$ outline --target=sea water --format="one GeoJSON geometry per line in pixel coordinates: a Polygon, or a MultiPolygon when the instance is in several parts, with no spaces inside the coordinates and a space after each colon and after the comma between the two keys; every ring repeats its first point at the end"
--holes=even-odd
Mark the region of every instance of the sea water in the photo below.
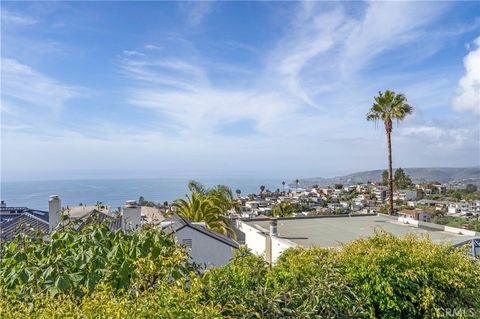
{"type": "MultiPolygon", "coordinates": [[[[189,178],[171,178],[139,179],[114,179],[80,180],[32,181],[21,181],[1,182],[1,200],[5,201],[8,206],[23,206],[34,209],[48,210],[48,199],[50,195],[59,195],[62,201],[62,206],[73,206],[81,204],[88,205],[95,204],[98,200],[114,208],[120,207],[127,200],[137,200],[141,195],[146,200],[162,203],[166,201],[171,202],[178,198],[184,198],[188,191],[187,185],[189,178]]],[[[242,196],[254,193],[259,193],[261,184],[271,191],[278,189],[282,190],[282,179],[241,177],[196,178],[194,179],[209,187],[220,184],[229,186],[232,190],[234,196],[236,196],[235,190],[240,188],[242,196]]],[[[289,180],[286,180],[286,188],[289,180]]]]}

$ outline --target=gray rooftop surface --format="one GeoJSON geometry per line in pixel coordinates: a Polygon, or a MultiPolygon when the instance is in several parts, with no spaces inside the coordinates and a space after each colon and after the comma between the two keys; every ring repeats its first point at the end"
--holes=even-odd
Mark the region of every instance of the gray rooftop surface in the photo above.
{"type": "MultiPolygon", "coordinates": [[[[313,218],[278,219],[278,236],[289,240],[302,246],[337,247],[359,238],[369,237],[375,235],[375,229],[379,229],[400,237],[413,233],[419,235],[428,235],[435,243],[446,242],[454,245],[469,239],[475,238],[475,236],[462,235],[435,229],[427,229],[414,227],[410,225],[405,225],[390,217],[382,216],[359,216],[355,217],[335,217],[313,218]]],[[[244,222],[252,226],[259,226],[268,231],[270,222],[269,220],[253,220],[244,222]]]]}

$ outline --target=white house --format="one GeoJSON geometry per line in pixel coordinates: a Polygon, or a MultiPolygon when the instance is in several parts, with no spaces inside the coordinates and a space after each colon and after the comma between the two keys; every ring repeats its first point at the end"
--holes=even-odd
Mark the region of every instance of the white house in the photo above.
{"type": "Polygon", "coordinates": [[[402,210],[398,212],[399,216],[398,220],[400,221],[404,221],[408,222],[409,220],[413,220],[418,221],[427,222],[429,218],[429,215],[425,212],[421,210],[402,210]]]}

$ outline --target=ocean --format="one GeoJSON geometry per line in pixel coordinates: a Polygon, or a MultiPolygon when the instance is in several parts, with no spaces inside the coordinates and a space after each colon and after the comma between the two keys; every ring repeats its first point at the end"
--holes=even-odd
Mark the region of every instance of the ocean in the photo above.
{"type": "MultiPolygon", "coordinates": [[[[8,206],[25,206],[32,209],[48,210],[48,199],[50,195],[59,195],[63,206],[74,206],[80,204],[95,204],[98,200],[114,208],[120,207],[127,200],[136,200],[142,195],[146,200],[163,203],[165,201],[171,202],[178,198],[184,198],[188,192],[187,185],[189,178],[175,178],[138,179],[114,179],[80,180],[32,181],[21,181],[1,182],[1,200],[5,201],[8,206]]],[[[282,179],[268,179],[240,177],[231,178],[221,177],[219,178],[204,178],[194,179],[209,187],[220,184],[229,186],[236,197],[235,190],[239,188],[244,196],[253,193],[259,193],[261,184],[271,191],[282,188],[282,179]]]]}

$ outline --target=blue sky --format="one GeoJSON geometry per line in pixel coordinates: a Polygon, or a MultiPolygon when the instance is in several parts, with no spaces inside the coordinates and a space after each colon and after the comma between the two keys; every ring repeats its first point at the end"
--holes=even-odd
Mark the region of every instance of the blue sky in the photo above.
{"type": "Polygon", "coordinates": [[[416,113],[394,128],[394,165],[404,167],[443,166],[471,166],[480,164],[479,128],[480,102],[480,6],[478,2],[119,2],[2,2],[1,50],[2,180],[29,179],[140,177],[218,175],[257,175],[286,178],[336,175],[361,170],[383,168],[387,165],[384,128],[365,121],[365,115],[379,90],[391,89],[406,94],[416,113]]]}

